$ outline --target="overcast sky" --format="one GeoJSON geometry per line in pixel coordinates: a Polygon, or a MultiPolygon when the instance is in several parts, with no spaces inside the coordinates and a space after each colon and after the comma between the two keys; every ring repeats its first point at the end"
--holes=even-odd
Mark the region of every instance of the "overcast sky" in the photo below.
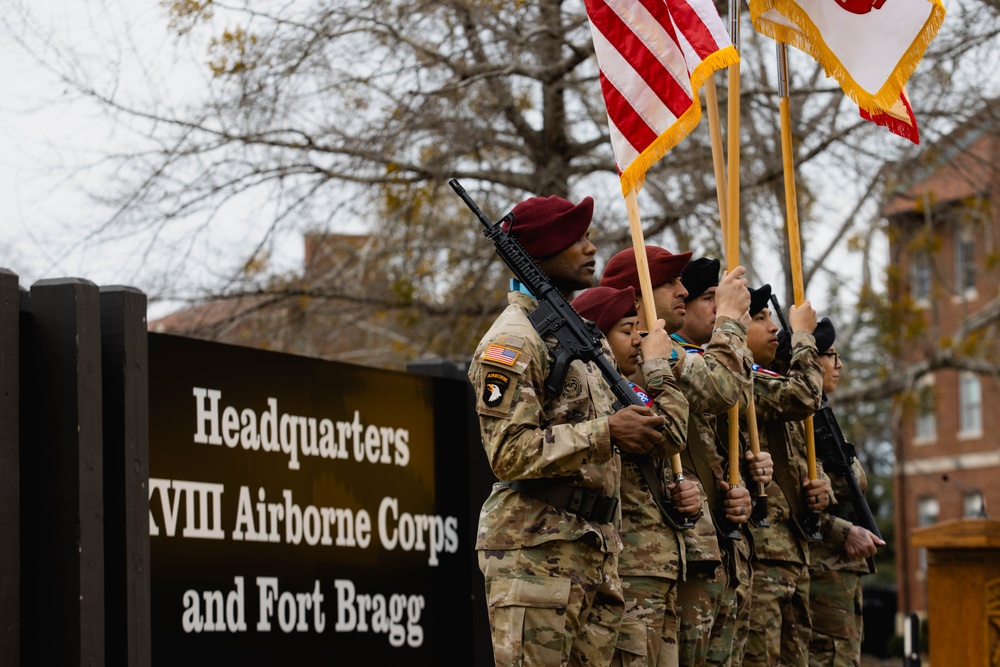
{"type": "MultiPolygon", "coordinates": [[[[0,195],[4,203],[0,231],[0,266],[18,273],[24,286],[43,278],[79,276],[101,284],[130,284],[152,295],[159,290],[171,248],[168,238],[161,241],[159,255],[146,256],[136,250],[144,240],[133,238],[111,243],[91,232],[111,214],[89,195],[102,192],[102,173],[99,158],[109,147],[123,148],[136,143],[135,126],[117,124],[95,104],[84,100],[41,61],[46,61],[63,71],[85,72],[100,89],[138,91],[176,100],[206,84],[207,67],[169,31],[164,8],[155,0],[0,0],[0,87],[0,195]],[[158,63],[162,69],[153,71],[136,67],[136,63],[158,63]],[[32,16],[30,25],[23,21],[25,10],[32,16]],[[116,63],[113,73],[107,64],[116,63]]],[[[229,225],[218,225],[218,247],[233,248],[255,237],[244,219],[229,225]]],[[[288,239],[278,260],[293,269],[300,260],[301,239],[288,239]]],[[[178,301],[150,305],[153,319],[179,306],[178,301]]],[[[185,274],[208,269],[213,261],[184,267],[185,274]]]]}
{"type": "MultiPolygon", "coordinates": [[[[227,270],[220,258],[239,258],[243,249],[250,248],[256,232],[246,229],[246,218],[239,212],[228,212],[240,223],[213,225],[217,230],[202,250],[206,255],[179,267],[168,258],[177,255],[178,238],[158,237],[153,255],[144,254],[152,234],[113,241],[97,231],[113,212],[92,197],[104,193],[108,167],[100,159],[105,152],[135,146],[143,132],[136,122],[117,122],[95,103],[85,100],[55,73],[69,71],[84,77],[108,95],[143,96],[169,102],[190,98],[205,88],[209,72],[203,60],[169,30],[165,9],[155,0],[0,0],[0,91],[0,196],[4,201],[0,233],[0,266],[18,274],[24,287],[40,279],[72,276],[86,278],[98,284],[128,284],[151,294],[159,293],[166,272],[188,276],[188,285],[200,284],[227,270]]],[[[301,239],[287,239],[276,261],[292,265],[301,261],[301,239]]],[[[180,307],[177,300],[150,305],[151,319],[180,307]]]]}

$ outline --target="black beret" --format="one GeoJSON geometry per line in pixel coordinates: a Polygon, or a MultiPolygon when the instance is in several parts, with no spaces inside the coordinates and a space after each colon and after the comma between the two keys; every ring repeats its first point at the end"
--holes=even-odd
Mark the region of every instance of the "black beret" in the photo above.
{"type": "Polygon", "coordinates": [[[750,295],[750,301],[749,314],[752,317],[759,313],[767,307],[771,294],[771,285],[765,284],[756,289],[748,288],[750,295]]]}
{"type": "Polygon", "coordinates": [[[688,263],[681,274],[681,281],[688,293],[685,302],[690,301],[700,296],[709,288],[719,284],[720,259],[699,258],[688,263]]]}
{"type": "MultiPolygon", "coordinates": [[[[813,332],[817,348],[818,353],[822,354],[828,350],[833,346],[836,336],[835,328],[831,321],[828,317],[824,317],[818,322],[816,327],[813,332]]],[[[783,328],[777,334],[779,344],[775,356],[775,361],[779,361],[790,362],[792,353],[790,337],[783,328]]]]}
{"type": "Polygon", "coordinates": [[[824,317],[818,323],[813,333],[816,343],[818,353],[822,354],[828,350],[833,346],[836,336],[836,332],[834,326],[828,317],[824,317]]]}
{"type": "Polygon", "coordinates": [[[568,248],[583,237],[591,223],[593,211],[593,199],[587,196],[578,205],[558,196],[530,198],[517,204],[512,211],[514,218],[513,222],[505,222],[502,228],[516,238],[530,256],[537,259],[544,258],[557,254],[568,248]]]}
{"type": "MultiPolygon", "coordinates": [[[[655,246],[645,246],[647,260],[651,281],[651,287],[656,288],[681,275],[691,256],[690,251],[684,253],[674,254],[663,248],[655,246]]],[[[620,289],[629,286],[633,287],[636,291],[640,291],[639,277],[634,248],[628,248],[616,254],[608,263],[600,281],[601,285],[620,289]]]]}
{"type": "Polygon", "coordinates": [[[583,290],[572,302],[572,306],[581,316],[594,322],[605,335],[622,319],[627,316],[636,314],[636,304],[635,291],[631,286],[621,289],[603,286],[599,286],[583,290]]]}

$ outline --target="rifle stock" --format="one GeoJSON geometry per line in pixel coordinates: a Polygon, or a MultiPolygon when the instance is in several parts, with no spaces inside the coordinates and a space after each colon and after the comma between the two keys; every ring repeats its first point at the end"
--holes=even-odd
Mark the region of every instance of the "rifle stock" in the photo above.
{"type": "Polygon", "coordinates": [[[836,472],[842,476],[847,486],[848,496],[843,510],[852,523],[864,527],[880,539],[882,538],[870,508],[853,471],[853,463],[856,458],[855,447],[845,439],[834,414],[828,404],[824,403],[823,407],[814,415],[814,428],[817,452],[828,472],[836,472]]]}
{"type": "MultiPolygon", "coordinates": [[[[456,179],[450,179],[449,184],[477,217],[484,228],[484,235],[493,242],[496,252],[517,278],[536,298],[538,305],[528,318],[541,337],[552,335],[558,343],[554,354],[555,360],[545,386],[548,395],[556,397],[561,390],[570,364],[575,360],[595,363],[617,399],[612,408],[617,411],[629,405],[644,405],[630,385],[605,354],[601,342],[604,336],[594,323],[583,320],[580,316],[516,239],[500,227],[506,220],[513,220],[513,213],[509,213],[495,223],[489,220],[456,179]]],[[[647,477],[647,481],[665,519],[676,530],[686,530],[695,526],[691,518],[676,511],[672,504],[659,500],[659,490],[654,488],[647,477]]]]}

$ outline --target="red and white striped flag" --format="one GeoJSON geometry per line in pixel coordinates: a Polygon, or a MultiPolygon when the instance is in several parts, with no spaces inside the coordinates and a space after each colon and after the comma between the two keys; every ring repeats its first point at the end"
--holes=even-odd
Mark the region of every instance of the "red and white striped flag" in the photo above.
{"type": "Polygon", "coordinates": [[[600,73],[602,89],[607,108],[611,138],[624,194],[641,187],[647,170],[696,126],[702,116],[698,90],[712,72],[739,61],[739,56],[711,0],[586,0],[600,73]]]}

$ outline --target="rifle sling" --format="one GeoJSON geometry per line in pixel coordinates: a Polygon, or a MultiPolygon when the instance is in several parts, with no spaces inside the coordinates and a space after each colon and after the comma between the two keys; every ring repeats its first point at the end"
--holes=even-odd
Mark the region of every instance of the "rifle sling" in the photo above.
{"type": "Polygon", "coordinates": [[[780,442],[780,446],[769,446],[768,450],[774,462],[773,471],[773,478],[778,484],[788,503],[790,516],[801,536],[806,537],[809,533],[800,522],[800,518],[802,511],[802,490],[792,475],[788,453],[787,433],[782,422],[772,421],[767,423],[768,435],[768,444],[780,442]]]}
{"type": "Polygon", "coordinates": [[[667,524],[673,526],[676,520],[668,514],[668,509],[669,501],[664,498],[660,484],[659,478],[654,467],[652,457],[647,455],[627,454],[623,453],[621,456],[623,460],[635,464],[638,468],[649,490],[662,517],[667,524]]]}

